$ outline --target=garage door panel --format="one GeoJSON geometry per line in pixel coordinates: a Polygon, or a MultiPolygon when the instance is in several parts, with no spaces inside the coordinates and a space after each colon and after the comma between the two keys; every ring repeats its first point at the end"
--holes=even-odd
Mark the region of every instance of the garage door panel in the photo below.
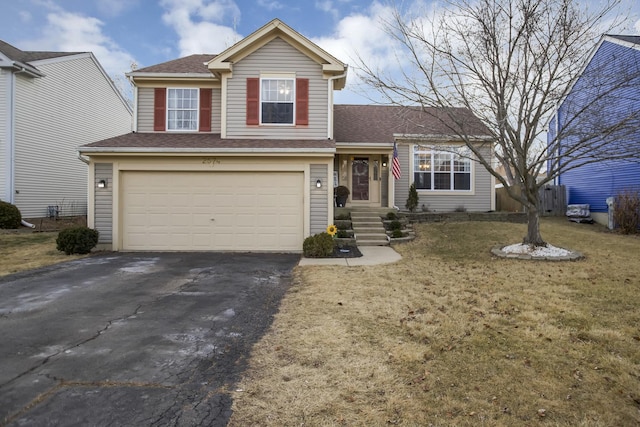
{"type": "Polygon", "coordinates": [[[123,248],[130,250],[175,250],[300,251],[303,239],[303,174],[286,172],[280,173],[229,173],[225,172],[209,173],[185,172],[125,172],[122,177],[123,194],[122,207],[123,248]]]}

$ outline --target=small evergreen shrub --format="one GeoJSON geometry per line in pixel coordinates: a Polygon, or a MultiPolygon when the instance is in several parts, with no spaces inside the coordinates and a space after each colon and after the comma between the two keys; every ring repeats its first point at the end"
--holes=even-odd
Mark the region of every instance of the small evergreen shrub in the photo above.
{"type": "Polygon", "coordinates": [[[348,214],[337,214],[339,215],[335,215],[334,219],[337,220],[350,220],[350,215],[348,214]]]}
{"type": "Polygon", "coordinates": [[[419,198],[415,184],[416,183],[412,183],[409,190],[409,193],[405,206],[410,212],[414,212],[418,206],[419,198]]]}
{"type": "Polygon", "coordinates": [[[341,222],[337,222],[336,224],[336,228],[337,227],[339,231],[342,230],[347,230],[349,227],[349,223],[345,221],[341,222]]]}
{"type": "Polygon", "coordinates": [[[338,230],[336,237],[341,238],[349,238],[353,237],[349,231],[343,230],[338,230]]]}
{"type": "Polygon", "coordinates": [[[392,232],[391,237],[394,238],[400,238],[404,237],[404,236],[403,232],[399,229],[394,229],[392,232]]]}
{"type": "Polygon", "coordinates": [[[639,232],[640,222],[640,191],[624,190],[617,194],[615,198],[613,218],[615,223],[623,234],[634,234],[639,232]]]}
{"type": "Polygon", "coordinates": [[[56,240],[57,249],[64,252],[68,255],[75,254],[88,254],[98,243],[99,232],[90,228],[80,226],[82,227],[73,227],[60,231],[56,240]]]}
{"type": "Polygon", "coordinates": [[[15,229],[20,227],[22,218],[19,209],[14,205],[8,202],[0,201],[0,229],[15,229]]]}
{"type": "Polygon", "coordinates": [[[400,221],[397,220],[393,220],[389,225],[390,230],[400,230],[402,229],[402,225],[400,221]]]}
{"type": "Polygon", "coordinates": [[[386,218],[388,220],[396,220],[398,218],[396,213],[392,211],[391,211],[387,213],[386,218]]]}
{"type": "Polygon", "coordinates": [[[333,253],[334,243],[332,236],[325,232],[322,232],[306,238],[303,243],[303,253],[305,257],[312,258],[330,257],[333,253]]]}
{"type": "Polygon", "coordinates": [[[461,212],[466,212],[466,208],[465,207],[461,205],[462,206],[457,206],[454,210],[454,212],[458,212],[463,213],[461,212]]]}

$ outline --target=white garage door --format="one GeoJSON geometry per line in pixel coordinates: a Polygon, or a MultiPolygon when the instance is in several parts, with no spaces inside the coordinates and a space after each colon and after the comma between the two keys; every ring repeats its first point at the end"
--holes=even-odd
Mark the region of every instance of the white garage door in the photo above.
{"type": "Polygon", "coordinates": [[[176,251],[217,250],[240,251],[298,251],[302,249],[303,231],[303,173],[294,173],[182,172],[125,172],[122,178],[123,250],[159,250],[176,251]]]}

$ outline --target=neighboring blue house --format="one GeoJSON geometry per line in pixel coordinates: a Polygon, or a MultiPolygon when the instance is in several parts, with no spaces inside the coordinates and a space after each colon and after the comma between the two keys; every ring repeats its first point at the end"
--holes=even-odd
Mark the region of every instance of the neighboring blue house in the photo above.
{"type": "MultiPolygon", "coordinates": [[[[640,36],[604,35],[594,49],[579,78],[575,80],[549,123],[548,144],[550,150],[558,151],[562,169],[566,168],[556,179],[557,184],[566,186],[568,204],[589,204],[592,216],[598,223],[607,224],[608,210],[606,199],[625,189],[640,190],[640,163],[622,159],[624,150],[634,149],[640,154],[640,36]],[[610,159],[596,162],[588,162],[603,157],[610,159]],[[586,158],[584,153],[593,153],[593,159],[586,158]],[[602,135],[595,139],[589,140],[593,135],[602,135]],[[566,169],[567,165],[580,166],[566,169]]],[[[558,169],[550,163],[549,170],[558,169]]]]}

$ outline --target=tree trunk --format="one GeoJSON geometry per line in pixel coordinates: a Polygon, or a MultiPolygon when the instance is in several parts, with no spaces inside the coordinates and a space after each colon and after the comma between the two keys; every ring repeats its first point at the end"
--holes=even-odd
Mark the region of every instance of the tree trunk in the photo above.
{"type": "Polygon", "coordinates": [[[539,212],[537,207],[529,207],[527,210],[527,218],[528,222],[527,233],[522,243],[534,246],[547,246],[546,242],[542,238],[540,232],[539,216],[539,212]]]}

